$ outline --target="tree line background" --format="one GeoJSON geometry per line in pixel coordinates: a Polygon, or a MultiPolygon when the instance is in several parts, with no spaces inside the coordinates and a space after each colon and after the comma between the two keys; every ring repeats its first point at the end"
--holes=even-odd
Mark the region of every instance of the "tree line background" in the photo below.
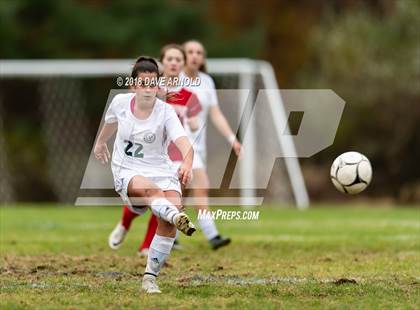
{"type": "MultiPolygon", "coordinates": [[[[89,1],[51,0],[38,1],[24,0],[0,0],[0,54],[2,59],[107,58],[133,58],[140,54],[158,55],[162,45],[194,38],[203,42],[207,49],[209,57],[246,57],[271,61],[281,88],[331,88],[347,102],[334,145],[311,158],[301,160],[311,197],[316,200],[342,198],[331,186],[328,174],[330,164],[335,156],[348,150],[359,150],[370,158],[374,166],[374,181],[366,196],[401,202],[420,202],[420,196],[420,91],[420,0],[326,0],[322,1],[266,0],[261,1],[217,0],[189,1],[164,0],[152,1],[125,0],[119,1],[93,0],[89,1]]],[[[41,180],[30,183],[22,176],[17,187],[27,188],[30,194],[19,196],[17,200],[46,200],[53,199],[47,185],[42,182],[44,158],[39,150],[40,138],[37,130],[36,107],[30,107],[30,94],[25,109],[15,103],[1,102],[0,111],[4,116],[5,147],[13,166],[12,172],[36,176],[41,180]],[[24,144],[26,151],[24,155],[14,152],[24,144]],[[25,117],[20,114],[24,109],[25,117]]]]}

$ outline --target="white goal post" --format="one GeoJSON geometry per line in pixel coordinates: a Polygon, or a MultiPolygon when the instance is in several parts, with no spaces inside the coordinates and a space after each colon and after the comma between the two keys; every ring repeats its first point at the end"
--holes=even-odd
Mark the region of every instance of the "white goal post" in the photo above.
{"type": "MultiPolygon", "coordinates": [[[[48,77],[55,76],[78,77],[115,77],[119,75],[127,76],[132,63],[132,59],[102,59],[100,60],[0,60],[0,74],[1,78],[18,77],[48,77]]],[[[272,92],[268,97],[268,102],[271,112],[278,118],[278,122],[274,122],[276,136],[281,147],[288,156],[284,158],[285,165],[297,207],[303,210],[309,206],[309,199],[301,170],[292,138],[280,139],[284,131],[280,124],[287,124],[287,116],[285,112],[283,102],[279,92],[272,92]]],[[[207,63],[209,74],[226,75],[237,74],[239,81],[239,89],[248,89],[252,92],[255,75],[261,75],[263,89],[278,89],[278,87],[273,68],[268,62],[257,60],[232,58],[234,59],[208,59],[207,63]]],[[[254,178],[256,159],[256,152],[253,139],[245,146],[250,155],[243,161],[239,161],[241,178],[240,182],[247,180],[248,189],[241,185],[241,199],[243,199],[243,205],[253,205],[252,197],[257,197],[255,186],[249,186],[254,178]]],[[[242,118],[248,119],[251,117],[252,109],[245,109],[242,118]]],[[[255,130],[254,126],[250,125],[248,132],[252,137],[255,130]]],[[[248,95],[238,101],[244,103],[248,100],[248,95]]]]}

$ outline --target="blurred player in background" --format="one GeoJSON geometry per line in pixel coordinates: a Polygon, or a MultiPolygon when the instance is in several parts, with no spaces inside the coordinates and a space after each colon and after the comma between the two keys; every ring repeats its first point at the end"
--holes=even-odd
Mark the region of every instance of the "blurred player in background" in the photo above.
{"type": "Polygon", "coordinates": [[[140,57],[133,67],[131,76],[135,81],[133,87],[134,93],[119,94],[114,97],[105,115],[105,123],[101,130],[94,148],[95,157],[105,165],[111,157],[107,147],[107,141],[117,130],[111,165],[114,179],[115,189],[128,204],[127,206],[133,213],[142,214],[146,211],[148,205],[157,218],[157,230],[151,243],[145,272],[143,278],[142,289],[149,293],[160,293],[156,279],[173,246],[177,229],[190,236],[195,230],[187,215],[182,212],[180,179],[183,185],[188,183],[191,176],[193,157],[193,150],[188,138],[173,108],[156,97],[158,91],[157,80],[159,73],[157,62],[152,58],[140,57]],[[179,167],[175,168],[167,153],[167,146],[170,141],[174,142],[182,157],[179,167]]]}
{"type": "MultiPolygon", "coordinates": [[[[188,77],[192,79],[199,78],[201,83],[193,85],[187,88],[196,94],[202,107],[202,110],[199,115],[200,121],[200,127],[197,131],[192,131],[187,128],[187,133],[193,145],[195,157],[193,168],[193,178],[190,185],[194,199],[194,207],[198,210],[209,211],[208,196],[209,180],[206,168],[206,160],[207,156],[206,139],[207,120],[209,116],[213,124],[226,139],[233,149],[236,155],[239,156],[242,147],[229,125],[218,104],[218,100],[214,82],[212,78],[207,74],[206,61],[206,52],[202,44],[198,41],[194,40],[190,40],[183,44],[186,55],[186,64],[184,67],[184,71],[180,73],[181,78],[188,77]]],[[[230,243],[230,239],[220,235],[212,218],[206,219],[200,218],[198,222],[204,234],[209,241],[211,247],[214,249],[224,246],[230,243]]]]}

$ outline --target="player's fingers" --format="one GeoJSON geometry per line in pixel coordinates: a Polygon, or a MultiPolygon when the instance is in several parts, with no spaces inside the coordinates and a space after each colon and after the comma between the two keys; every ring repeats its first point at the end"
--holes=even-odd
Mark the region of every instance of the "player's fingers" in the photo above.
{"type": "Polygon", "coordinates": [[[184,179],[185,173],[183,169],[180,173],[180,178],[179,178],[181,183],[184,185],[185,185],[185,183],[184,179]]]}
{"type": "Polygon", "coordinates": [[[243,156],[244,152],[244,150],[242,144],[241,146],[240,144],[237,150],[237,155],[240,160],[243,156]]]}
{"type": "Polygon", "coordinates": [[[98,154],[98,158],[102,165],[105,165],[105,158],[103,153],[99,153],[101,154],[98,154]]]}
{"type": "Polygon", "coordinates": [[[108,158],[112,158],[111,157],[110,153],[107,147],[106,150],[106,151],[108,158]]]}
{"type": "Polygon", "coordinates": [[[188,174],[185,170],[185,172],[183,176],[183,185],[187,185],[188,183],[188,174]]]}
{"type": "Polygon", "coordinates": [[[191,178],[191,172],[189,171],[185,171],[184,178],[184,183],[185,181],[184,185],[186,185],[190,182],[191,178]]]}
{"type": "Polygon", "coordinates": [[[243,147],[238,141],[236,145],[236,149],[239,155],[239,153],[240,153],[243,147]]]}
{"type": "Polygon", "coordinates": [[[184,185],[185,185],[185,171],[184,169],[180,169],[179,178],[180,182],[184,185]]]}

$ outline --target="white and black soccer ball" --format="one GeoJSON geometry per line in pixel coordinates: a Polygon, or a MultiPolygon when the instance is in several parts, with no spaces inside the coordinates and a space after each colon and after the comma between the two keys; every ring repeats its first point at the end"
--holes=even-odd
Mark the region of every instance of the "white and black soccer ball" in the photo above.
{"type": "Polygon", "coordinates": [[[363,191],[369,184],[372,178],[372,167],[367,157],[357,152],[346,152],[337,157],[334,161],[331,168],[330,175],[333,184],[339,191],[348,194],[357,194],[363,191]]]}

